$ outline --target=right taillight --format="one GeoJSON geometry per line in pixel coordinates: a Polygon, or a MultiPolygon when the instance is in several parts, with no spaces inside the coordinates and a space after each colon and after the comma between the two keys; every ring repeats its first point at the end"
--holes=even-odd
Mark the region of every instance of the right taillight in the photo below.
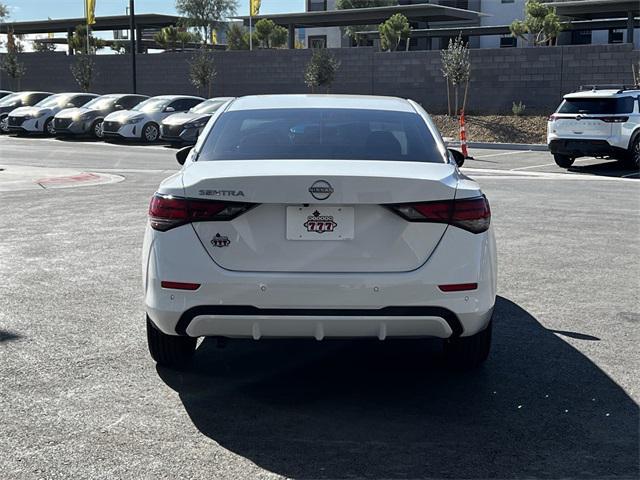
{"type": "Polygon", "coordinates": [[[491,215],[490,208],[488,201],[484,195],[467,199],[406,204],[388,205],[390,209],[410,222],[420,222],[443,223],[458,227],[473,233],[480,233],[485,231],[489,228],[491,215]]]}
{"type": "Polygon", "coordinates": [[[202,221],[228,221],[247,211],[255,206],[255,204],[232,202],[224,202],[190,199],[166,195],[156,194],[152,197],[149,209],[149,219],[151,227],[160,231],[166,231],[184,224],[202,221]]]}
{"type": "Polygon", "coordinates": [[[548,117],[548,122],[552,122],[556,120],[558,117],[557,115],[553,114],[548,117]]]}

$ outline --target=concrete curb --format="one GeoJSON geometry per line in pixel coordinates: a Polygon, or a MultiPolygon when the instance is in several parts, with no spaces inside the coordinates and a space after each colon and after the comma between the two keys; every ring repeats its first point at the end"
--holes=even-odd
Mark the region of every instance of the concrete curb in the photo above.
{"type": "MultiPolygon", "coordinates": [[[[512,150],[535,151],[548,151],[548,148],[546,144],[529,144],[507,143],[479,142],[467,142],[467,146],[470,148],[493,149],[498,150],[512,150]]],[[[460,141],[446,141],[447,146],[459,146],[460,141]]]]}

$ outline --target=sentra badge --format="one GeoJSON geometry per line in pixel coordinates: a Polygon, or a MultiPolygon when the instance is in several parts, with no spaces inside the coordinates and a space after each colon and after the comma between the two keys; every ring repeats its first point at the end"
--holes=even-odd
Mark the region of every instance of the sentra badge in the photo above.
{"type": "Polygon", "coordinates": [[[225,247],[229,246],[231,242],[227,236],[222,236],[221,234],[217,233],[211,241],[211,244],[215,247],[225,247]]]}
{"type": "Polygon", "coordinates": [[[334,191],[333,187],[326,181],[322,180],[318,180],[311,185],[308,190],[311,194],[316,200],[325,200],[329,198],[334,191]]]}
{"type": "Polygon", "coordinates": [[[210,196],[233,197],[245,197],[243,191],[239,190],[238,191],[232,190],[199,190],[199,195],[204,196],[210,196]]]}
{"type": "Polygon", "coordinates": [[[334,217],[330,215],[323,215],[316,209],[313,214],[307,217],[307,221],[303,224],[307,231],[308,232],[315,232],[319,234],[327,232],[333,232],[337,226],[337,224],[334,220],[334,217]]]}

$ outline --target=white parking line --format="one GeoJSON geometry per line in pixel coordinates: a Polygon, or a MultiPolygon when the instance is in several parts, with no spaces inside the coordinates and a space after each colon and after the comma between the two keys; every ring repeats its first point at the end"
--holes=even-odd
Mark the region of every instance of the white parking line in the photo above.
{"type": "MultiPolygon", "coordinates": [[[[522,167],[521,167],[510,169],[510,171],[519,171],[524,170],[549,166],[556,166],[556,165],[555,161],[554,163],[549,163],[545,164],[522,167]]],[[[576,159],[575,162],[588,161],[593,159],[590,158],[587,158],[583,159],[576,159]]]]}
{"type": "Polygon", "coordinates": [[[515,151],[510,151],[498,153],[493,154],[479,155],[474,156],[474,158],[486,158],[499,156],[515,154],[516,153],[528,153],[532,152],[531,150],[527,150],[525,151],[521,150],[517,150],[515,151]]]}
{"type": "Polygon", "coordinates": [[[167,150],[167,147],[163,145],[120,143],[96,142],[90,141],[85,142],[83,141],[73,142],[63,141],[53,138],[38,138],[38,143],[48,142],[51,143],[55,143],[61,146],[67,146],[71,147],[74,145],[80,145],[83,147],[92,146],[96,146],[120,148],[137,148],[144,149],[167,150]]]}
{"type": "Polygon", "coordinates": [[[522,179],[533,180],[543,180],[598,181],[623,181],[640,183],[635,179],[631,178],[617,177],[611,177],[594,175],[571,173],[539,172],[517,172],[509,170],[494,169],[472,168],[465,167],[461,169],[463,173],[471,176],[477,173],[481,175],[476,176],[477,179],[505,179],[518,180],[522,179]]]}

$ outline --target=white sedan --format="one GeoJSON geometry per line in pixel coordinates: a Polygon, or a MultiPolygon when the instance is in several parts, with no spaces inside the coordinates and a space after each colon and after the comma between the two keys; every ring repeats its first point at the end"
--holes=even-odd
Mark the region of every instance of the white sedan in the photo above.
{"type": "Polygon", "coordinates": [[[53,122],[55,115],[65,109],[81,107],[99,95],[86,93],[62,93],[52,95],[42,100],[33,106],[26,106],[17,108],[9,113],[8,120],[8,131],[18,133],[41,133],[51,135],[55,135],[55,130],[53,122]]]}
{"type": "Polygon", "coordinates": [[[415,102],[391,97],[324,95],[243,96],[215,113],[196,144],[177,153],[182,170],[161,183],[151,201],[143,251],[143,271],[148,343],[152,357],[162,365],[183,365],[195,351],[198,336],[263,339],[272,338],[412,338],[433,337],[444,339],[445,353],[452,365],[464,368],[479,366],[489,355],[496,290],[496,250],[489,205],[478,184],[458,171],[459,152],[448,151],[428,114],[415,102]]]}
{"type": "Polygon", "coordinates": [[[139,104],[132,109],[114,112],[106,116],[103,123],[103,136],[114,138],[137,139],[147,142],[156,142],[160,137],[160,125],[165,118],[177,112],[185,112],[204,101],[202,97],[168,95],[153,97],[139,104]]]}

